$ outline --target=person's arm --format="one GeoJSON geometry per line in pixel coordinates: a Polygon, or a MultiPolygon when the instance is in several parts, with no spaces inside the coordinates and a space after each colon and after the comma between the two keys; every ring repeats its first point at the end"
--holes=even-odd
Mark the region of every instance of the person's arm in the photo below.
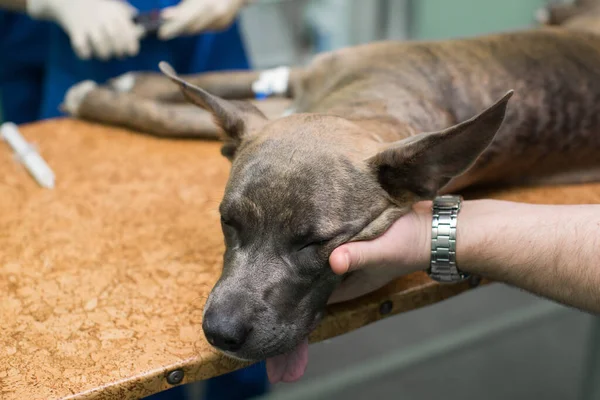
{"type": "Polygon", "coordinates": [[[0,8],[7,9],[13,11],[21,12],[25,13],[27,8],[27,0],[0,0],[0,8]]]}
{"type": "Polygon", "coordinates": [[[457,231],[457,264],[465,271],[510,284],[562,303],[600,314],[600,205],[575,205],[569,206],[535,205],[487,200],[467,202],[459,217],[457,231]]]}
{"type": "MultiPolygon", "coordinates": [[[[600,313],[600,205],[535,205],[493,200],[464,201],[457,222],[457,265],[463,271],[515,286],[536,294],[589,312],[600,313]]],[[[341,246],[332,253],[330,260],[333,270],[338,273],[360,269],[366,274],[375,264],[389,270],[393,268],[397,276],[427,268],[430,256],[431,218],[431,202],[418,204],[415,211],[400,219],[381,237],[371,241],[351,243],[341,246]]],[[[359,296],[359,288],[344,288],[344,297],[351,298],[353,290],[359,296]]]]}

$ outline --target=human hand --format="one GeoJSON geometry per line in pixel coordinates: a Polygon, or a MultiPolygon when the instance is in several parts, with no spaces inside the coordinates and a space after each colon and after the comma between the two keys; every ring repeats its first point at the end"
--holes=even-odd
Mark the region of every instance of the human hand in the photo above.
{"type": "Polygon", "coordinates": [[[350,300],[379,289],[398,277],[414,272],[427,269],[431,246],[430,242],[431,234],[431,202],[421,202],[414,205],[411,211],[399,219],[381,236],[372,240],[347,243],[340,246],[333,251],[329,259],[332,270],[337,274],[348,274],[329,299],[329,304],[350,300]]]}
{"type": "Polygon", "coordinates": [[[37,19],[50,20],[57,22],[63,28],[70,38],[72,46],[78,57],[85,60],[94,56],[100,59],[105,60],[115,57],[135,56],[139,51],[139,40],[144,33],[142,28],[134,24],[133,17],[137,14],[137,10],[125,1],[115,0],[28,0],[27,7],[28,14],[37,19]]]}
{"type": "Polygon", "coordinates": [[[158,37],[163,40],[168,40],[179,36],[188,35],[193,35],[208,30],[218,30],[226,28],[233,22],[238,12],[249,0],[182,0],[178,5],[164,9],[161,14],[164,21],[158,32],[158,37]]]}

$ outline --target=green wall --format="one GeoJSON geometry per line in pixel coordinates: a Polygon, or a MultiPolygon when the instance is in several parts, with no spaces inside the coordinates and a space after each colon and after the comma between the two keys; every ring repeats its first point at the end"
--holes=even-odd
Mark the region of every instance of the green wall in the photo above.
{"type": "Polygon", "coordinates": [[[416,39],[439,39],[451,37],[472,36],[480,34],[525,28],[534,24],[534,14],[536,10],[546,4],[547,0],[413,0],[413,14],[411,24],[412,36],[416,39]]]}

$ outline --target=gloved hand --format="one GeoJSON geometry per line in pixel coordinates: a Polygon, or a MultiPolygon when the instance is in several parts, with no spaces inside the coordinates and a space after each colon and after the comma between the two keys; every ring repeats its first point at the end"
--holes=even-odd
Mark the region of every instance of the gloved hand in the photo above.
{"type": "Polygon", "coordinates": [[[162,11],[161,15],[164,21],[158,32],[158,37],[163,40],[168,40],[180,36],[197,34],[203,31],[210,30],[218,30],[226,28],[232,23],[241,8],[249,2],[248,0],[182,0],[178,5],[166,8],[162,11]]]}
{"type": "Polygon", "coordinates": [[[125,1],[115,0],[27,0],[27,11],[30,16],[35,19],[54,21],[61,25],[70,38],[72,47],[80,59],[89,59],[93,55],[103,60],[114,57],[135,56],[139,51],[139,41],[144,32],[143,28],[135,25],[132,19],[138,11],[125,1]]]}

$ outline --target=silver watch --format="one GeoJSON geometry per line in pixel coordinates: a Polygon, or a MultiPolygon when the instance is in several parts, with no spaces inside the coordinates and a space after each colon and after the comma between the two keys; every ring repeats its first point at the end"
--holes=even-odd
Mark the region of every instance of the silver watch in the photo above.
{"type": "Polygon", "coordinates": [[[456,238],[457,218],[463,200],[461,196],[453,195],[437,196],[433,201],[432,214],[431,258],[429,268],[427,272],[433,280],[444,283],[453,283],[463,281],[470,278],[470,274],[464,273],[459,270],[456,264],[456,238]]]}

